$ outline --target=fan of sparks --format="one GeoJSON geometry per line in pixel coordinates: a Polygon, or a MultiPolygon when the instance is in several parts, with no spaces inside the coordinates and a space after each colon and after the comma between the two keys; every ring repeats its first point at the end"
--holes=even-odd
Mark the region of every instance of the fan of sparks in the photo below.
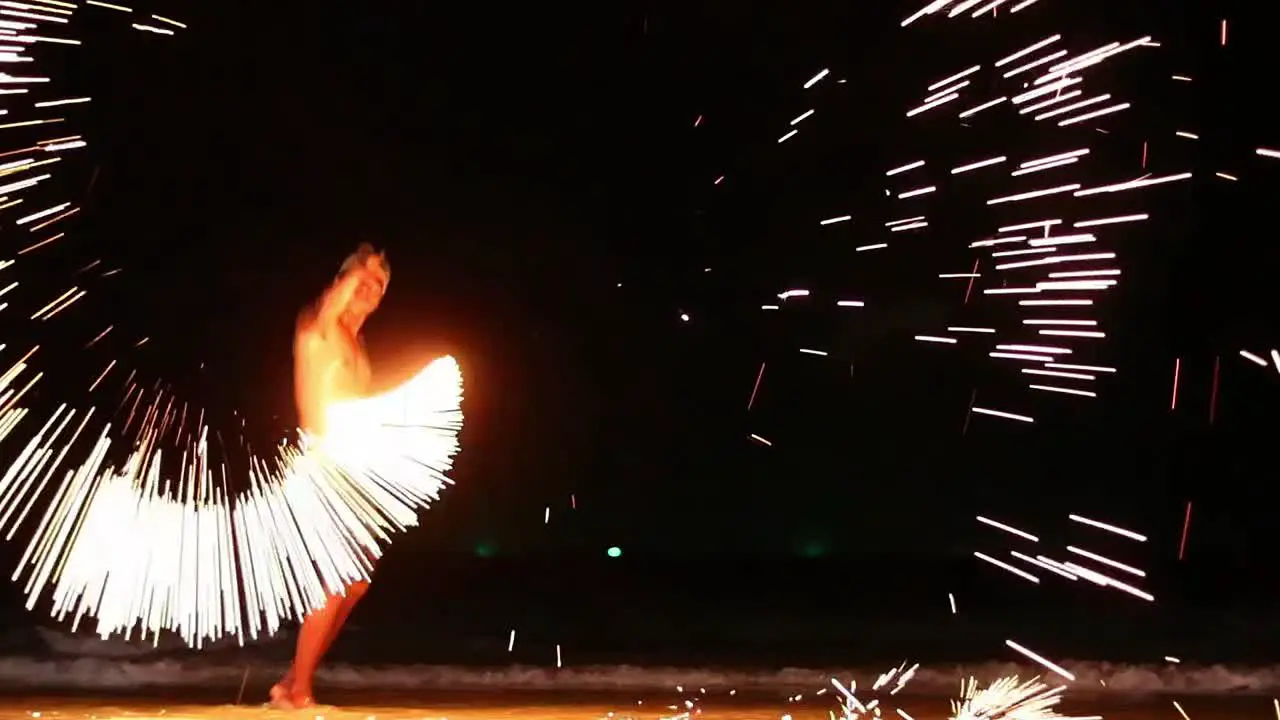
{"type": "MultiPolygon", "coordinates": [[[[1100,46],[1076,44],[1065,29],[1046,21],[1044,34],[1006,48],[993,47],[988,61],[955,67],[921,83],[918,104],[903,109],[903,122],[920,125],[919,133],[933,133],[941,124],[974,129],[957,160],[943,164],[928,157],[907,157],[883,171],[893,214],[879,219],[836,207],[812,223],[833,242],[848,236],[859,259],[890,253],[911,253],[918,268],[930,267],[940,283],[953,284],[956,309],[942,327],[915,327],[915,342],[979,354],[1016,372],[1018,392],[1006,386],[974,394],[969,413],[1025,423],[1036,421],[1032,393],[1061,398],[1096,398],[1099,382],[1116,373],[1105,348],[1107,294],[1121,281],[1120,240],[1134,242],[1134,232],[1151,218],[1149,189],[1191,179],[1193,173],[1165,166],[1179,158],[1166,152],[1159,173],[1148,168],[1149,144],[1126,120],[1133,102],[1111,72],[1117,65],[1136,62],[1161,47],[1151,36],[1119,37],[1100,46]],[[948,222],[935,223],[936,197],[949,194],[952,209],[976,193],[974,214],[991,223],[983,232],[963,236],[948,222]],[[1016,134],[1032,138],[1020,145],[981,147],[984,143],[1016,134]]],[[[1047,13],[1053,2],[939,1],[907,17],[902,23],[1000,21],[1015,13],[1047,13]]],[[[831,70],[823,70],[804,83],[805,102],[777,142],[782,146],[822,140],[805,132],[821,120],[825,102],[846,87],[831,70]]],[[[851,313],[875,311],[877,297],[830,296],[819,289],[787,288],[761,306],[764,311],[788,312],[816,303],[830,303],[851,313]]],[[[827,357],[829,350],[801,347],[801,353],[827,357]]]]}
{"type": "MultiPolygon", "coordinates": [[[[132,371],[121,384],[123,395],[112,418],[85,399],[123,374],[122,358],[111,359],[87,388],[61,379],[56,387],[75,396],[47,413],[34,409],[35,389],[52,384],[39,369],[53,351],[37,346],[25,350],[0,376],[0,441],[13,446],[0,481],[0,530],[7,540],[28,539],[13,579],[23,583],[29,609],[51,603],[53,615],[76,624],[92,618],[98,633],[151,636],[172,630],[194,647],[223,637],[254,638],[321,605],[326,596],[365,576],[391,535],[411,525],[446,484],[462,423],[460,366],[449,356],[433,361],[402,386],[381,396],[337,404],[329,409],[329,435],[282,443],[269,455],[250,458],[248,480],[229,487],[225,463],[210,451],[206,417],[157,385],[148,390],[132,371]]],[[[50,291],[37,283],[24,298],[25,279],[48,277],[38,259],[68,246],[63,230],[79,209],[66,199],[80,190],[67,180],[87,139],[67,131],[90,98],[40,93],[58,87],[57,79],[28,72],[18,75],[0,72],[0,131],[8,133],[12,149],[0,153],[0,220],[19,257],[0,263],[9,275],[0,312],[30,314],[34,334],[70,332],[57,326],[90,291],[93,281],[116,274],[95,258],[66,279],[78,284],[50,291]]],[[[0,2],[0,61],[18,69],[52,65],[47,54],[82,42],[74,37],[78,19],[86,12],[111,13],[147,36],[172,36],[187,27],[181,22],[116,4],[95,1],[0,2]]],[[[115,327],[72,343],[78,350],[101,347],[115,327]]]]}

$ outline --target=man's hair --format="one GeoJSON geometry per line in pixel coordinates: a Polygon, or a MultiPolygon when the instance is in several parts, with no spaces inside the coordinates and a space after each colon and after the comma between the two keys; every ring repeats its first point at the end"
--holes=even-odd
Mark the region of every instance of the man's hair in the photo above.
{"type": "Polygon", "coordinates": [[[365,267],[370,259],[377,259],[385,272],[389,282],[390,272],[390,265],[384,252],[379,251],[370,243],[361,243],[356,251],[347,257],[342,264],[337,277],[345,276],[351,269],[365,267]]]}

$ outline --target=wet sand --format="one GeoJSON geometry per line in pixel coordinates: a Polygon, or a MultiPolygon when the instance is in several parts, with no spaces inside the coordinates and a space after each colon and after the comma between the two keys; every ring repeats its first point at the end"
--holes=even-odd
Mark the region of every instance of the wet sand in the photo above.
{"type": "MultiPolygon", "coordinates": [[[[690,710],[675,694],[643,701],[618,697],[585,696],[578,698],[555,695],[540,698],[498,692],[441,698],[439,693],[425,693],[421,703],[397,696],[394,703],[366,698],[351,698],[352,703],[294,711],[274,710],[263,705],[197,704],[117,697],[78,697],[73,699],[44,696],[27,698],[10,697],[0,700],[0,720],[263,720],[298,718],[319,720],[599,720],[603,718],[644,720],[673,719],[690,710]]],[[[696,716],[708,720],[779,720],[789,715],[794,720],[827,720],[836,703],[828,696],[792,702],[705,696],[699,699],[694,694],[696,716]]],[[[1065,702],[1060,712],[1071,717],[1101,717],[1111,720],[1182,720],[1171,699],[1128,702],[1065,702]]],[[[1277,717],[1270,698],[1259,697],[1222,699],[1194,697],[1177,700],[1192,720],[1267,720],[1277,717]]],[[[950,717],[947,700],[935,698],[902,698],[897,706],[915,720],[945,720],[950,717]]],[[[893,706],[881,707],[883,718],[902,718],[893,706]]]]}

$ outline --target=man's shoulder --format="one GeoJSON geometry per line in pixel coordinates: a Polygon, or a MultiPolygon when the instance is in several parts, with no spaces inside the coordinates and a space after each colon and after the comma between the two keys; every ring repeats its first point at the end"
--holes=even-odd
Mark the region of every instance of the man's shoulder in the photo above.
{"type": "Polygon", "coordinates": [[[308,307],[301,311],[297,319],[295,330],[295,341],[297,345],[312,346],[325,342],[327,334],[319,319],[319,315],[313,307],[308,307]]]}

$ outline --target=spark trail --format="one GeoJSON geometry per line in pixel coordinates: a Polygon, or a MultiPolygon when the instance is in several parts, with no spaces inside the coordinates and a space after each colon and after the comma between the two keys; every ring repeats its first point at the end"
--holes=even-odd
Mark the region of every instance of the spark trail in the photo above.
{"type": "MultiPolygon", "coordinates": [[[[0,529],[6,540],[25,539],[25,550],[11,579],[23,583],[28,609],[50,604],[52,613],[74,625],[92,619],[99,634],[158,636],[172,630],[194,647],[225,636],[255,637],[311,610],[353,580],[363,578],[391,535],[412,525],[446,484],[461,425],[461,369],[452,358],[437,359],[402,386],[382,396],[341,404],[330,409],[330,421],[344,437],[304,438],[250,458],[248,490],[229,490],[226,462],[209,445],[222,434],[206,422],[205,413],[178,399],[160,383],[145,388],[123,354],[90,359],[121,332],[110,324],[72,342],[76,354],[64,357],[49,345],[24,340],[28,331],[12,326],[0,343],[0,352],[21,353],[0,376],[0,441],[16,448],[0,479],[0,529]],[[94,362],[92,381],[81,385],[49,369],[81,365],[94,362]],[[35,409],[34,397],[40,389],[65,398],[48,413],[35,409]],[[116,387],[124,394],[113,411],[101,398],[116,387]]],[[[88,142],[76,129],[91,98],[64,93],[61,78],[42,75],[39,68],[62,66],[50,54],[82,43],[76,32],[86,12],[121,19],[120,29],[139,32],[139,39],[162,43],[188,28],[180,20],[110,3],[33,0],[0,9],[0,58],[14,73],[0,73],[0,137],[9,143],[0,153],[0,221],[16,257],[0,260],[0,312],[29,324],[30,334],[58,339],[80,330],[60,322],[93,299],[96,287],[120,271],[97,257],[60,277],[52,276],[40,259],[66,250],[79,213],[77,177],[88,142]]],[[[148,343],[144,338],[126,344],[134,352],[148,343]]]]}

